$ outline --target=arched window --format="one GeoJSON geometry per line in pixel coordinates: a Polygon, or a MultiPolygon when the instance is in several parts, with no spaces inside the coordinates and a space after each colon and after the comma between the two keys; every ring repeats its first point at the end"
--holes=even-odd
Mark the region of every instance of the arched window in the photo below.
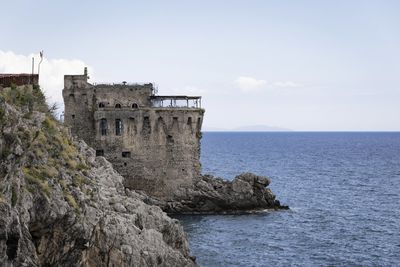
{"type": "Polygon", "coordinates": [[[138,104],[137,103],[133,103],[132,105],[132,109],[138,109],[138,104]]]}
{"type": "Polygon", "coordinates": [[[100,132],[102,136],[107,135],[107,128],[108,128],[107,124],[107,120],[104,118],[103,117],[100,121],[100,132]]]}
{"type": "Polygon", "coordinates": [[[120,105],[119,103],[115,105],[115,108],[119,108],[120,110],[121,106],[121,103],[120,105]]]}
{"type": "Polygon", "coordinates": [[[123,129],[123,124],[121,119],[116,119],[115,122],[115,134],[118,135],[122,135],[123,129]]]}
{"type": "Polygon", "coordinates": [[[99,103],[99,108],[104,108],[105,106],[106,105],[102,102],[99,103]]]}

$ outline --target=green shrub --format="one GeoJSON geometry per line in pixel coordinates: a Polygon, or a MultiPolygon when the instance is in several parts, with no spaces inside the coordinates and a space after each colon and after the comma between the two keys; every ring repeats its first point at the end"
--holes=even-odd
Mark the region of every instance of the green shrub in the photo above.
{"type": "Polygon", "coordinates": [[[19,86],[11,85],[11,87],[3,89],[0,93],[3,100],[11,104],[18,106],[27,106],[29,109],[29,114],[33,110],[37,110],[43,112],[47,112],[48,108],[45,99],[45,97],[39,86],[34,85],[33,87],[28,85],[24,86],[19,86]]]}
{"type": "Polygon", "coordinates": [[[79,212],[79,206],[75,198],[69,193],[65,193],[65,198],[69,205],[74,208],[76,212],[79,212]]]}
{"type": "Polygon", "coordinates": [[[76,169],[79,171],[88,170],[89,168],[85,163],[81,162],[76,166],[76,169]]]}
{"type": "MultiPolygon", "coordinates": [[[[41,192],[48,197],[49,197],[51,192],[51,188],[46,179],[46,174],[44,170],[43,169],[41,170],[37,168],[30,168],[24,167],[22,170],[28,183],[36,187],[41,192]]],[[[32,188],[27,188],[30,189],[32,188]]]]}
{"type": "Polygon", "coordinates": [[[0,126],[2,126],[4,124],[5,120],[5,110],[2,103],[0,103],[0,126]]]}
{"type": "Polygon", "coordinates": [[[67,163],[67,165],[70,169],[75,170],[76,170],[78,165],[77,161],[70,159],[72,160],[68,160],[67,163]]]}
{"type": "Polygon", "coordinates": [[[18,200],[18,196],[17,189],[15,185],[14,184],[11,188],[11,204],[13,208],[16,204],[18,200]]]}
{"type": "Polygon", "coordinates": [[[55,135],[57,131],[57,126],[55,121],[46,116],[45,120],[43,122],[43,128],[46,133],[50,135],[55,135]]]}
{"type": "Polygon", "coordinates": [[[73,185],[76,187],[78,187],[81,188],[83,184],[88,185],[92,182],[86,177],[78,174],[73,176],[73,185]]]}

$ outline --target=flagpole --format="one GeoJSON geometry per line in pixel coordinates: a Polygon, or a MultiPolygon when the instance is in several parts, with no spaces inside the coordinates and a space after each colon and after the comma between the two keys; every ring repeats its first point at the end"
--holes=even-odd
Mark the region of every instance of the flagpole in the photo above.
{"type": "Polygon", "coordinates": [[[32,84],[33,84],[33,80],[34,70],[34,57],[32,57],[32,75],[31,75],[29,83],[32,84]]]}
{"type": "Polygon", "coordinates": [[[40,51],[40,59],[41,57],[40,61],[38,65],[38,82],[39,84],[40,74],[40,66],[43,60],[43,51],[44,50],[40,51]]]}

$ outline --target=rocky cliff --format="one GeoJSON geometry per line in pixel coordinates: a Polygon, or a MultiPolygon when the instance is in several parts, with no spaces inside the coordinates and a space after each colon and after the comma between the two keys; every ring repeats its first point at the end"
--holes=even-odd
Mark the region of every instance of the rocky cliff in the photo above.
{"type": "Polygon", "coordinates": [[[180,224],[166,215],[159,207],[147,205],[142,200],[143,196],[123,188],[122,178],[103,157],[95,157],[94,151],[83,142],[72,140],[67,130],[57,123],[49,113],[40,89],[29,87],[3,89],[0,94],[0,266],[197,266],[190,255],[187,240],[180,224]]]}

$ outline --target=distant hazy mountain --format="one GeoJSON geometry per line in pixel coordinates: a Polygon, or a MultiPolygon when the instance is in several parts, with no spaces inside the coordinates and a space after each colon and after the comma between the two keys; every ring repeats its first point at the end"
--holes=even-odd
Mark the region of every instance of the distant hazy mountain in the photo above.
{"type": "Polygon", "coordinates": [[[202,130],[205,131],[229,131],[229,129],[224,128],[212,127],[208,127],[204,126],[202,130]]]}
{"type": "Polygon", "coordinates": [[[285,131],[293,131],[290,129],[284,128],[271,126],[263,125],[251,125],[249,126],[243,126],[229,129],[225,128],[209,127],[204,127],[203,131],[244,131],[255,132],[253,131],[260,132],[264,131],[268,132],[285,131]]]}
{"type": "Polygon", "coordinates": [[[232,131],[293,131],[290,129],[284,128],[271,126],[263,125],[251,125],[249,126],[243,126],[232,129],[232,131]]]}

